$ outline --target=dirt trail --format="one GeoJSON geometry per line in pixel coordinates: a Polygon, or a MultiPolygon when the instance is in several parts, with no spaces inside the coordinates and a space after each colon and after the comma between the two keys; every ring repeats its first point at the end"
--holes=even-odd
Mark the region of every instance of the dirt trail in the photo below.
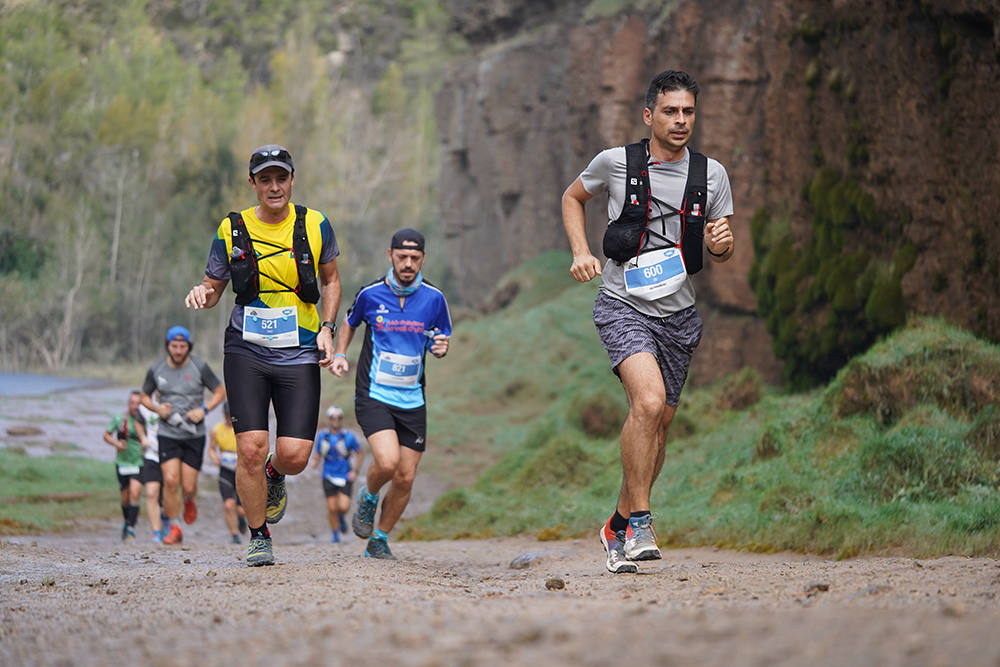
{"type": "MultiPolygon", "coordinates": [[[[227,544],[213,479],[205,479],[199,497],[199,521],[186,529],[184,547],[158,547],[148,543],[149,525],[140,524],[140,541],[124,545],[116,540],[117,523],[85,524],[72,534],[3,538],[0,542],[0,665],[105,665],[109,664],[202,665],[377,664],[381,665],[520,664],[646,664],[669,665],[1000,665],[999,562],[987,559],[949,558],[919,561],[905,558],[865,558],[838,562],[792,554],[760,555],[708,550],[667,550],[662,561],[641,564],[639,575],[611,575],[604,570],[598,539],[542,543],[527,537],[477,541],[393,542],[398,563],[360,558],[363,543],[351,537],[340,545],[329,544],[318,478],[312,475],[290,483],[290,513],[274,530],[277,566],[245,568],[244,547],[227,544]],[[522,553],[535,556],[529,568],[512,570],[510,562],[522,553]],[[557,578],[565,588],[547,589],[557,578]]],[[[424,486],[417,508],[435,492],[424,486]]]]}

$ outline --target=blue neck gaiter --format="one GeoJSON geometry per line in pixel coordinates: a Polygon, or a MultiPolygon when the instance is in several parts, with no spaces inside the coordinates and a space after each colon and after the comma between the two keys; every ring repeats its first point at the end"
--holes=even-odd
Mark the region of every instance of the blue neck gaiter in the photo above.
{"type": "Polygon", "coordinates": [[[411,295],[418,289],[422,282],[422,273],[418,272],[416,277],[411,284],[406,286],[400,285],[395,276],[391,266],[386,275],[386,282],[395,296],[405,297],[411,295]]]}

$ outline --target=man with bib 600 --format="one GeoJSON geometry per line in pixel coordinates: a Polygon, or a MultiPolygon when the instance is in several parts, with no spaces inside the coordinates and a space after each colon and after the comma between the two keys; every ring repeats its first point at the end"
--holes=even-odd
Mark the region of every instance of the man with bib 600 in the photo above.
{"type": "Polygon", "coordinates": [[[563,221],[573,254],[571,276],[582,283],[602,275],[602,284],[593,311],[596,328],[629,400],[629,412],[621,433],[623,481],[615,512],[599,532],[607,554],[607,569],[613,573],[638,572],[634,561],[660,558],[650,514],[650,492],[663,464],[666,433],[676,409],[693,352],[701,340],[702,321],[695,307],[695,294],[690,275],[701,269],[703,245],[714,262],[730,260],[735,248],[728,217],[734,212],[728,175],[721,163],[687,149],[694,127],[698,85],[689,74],[670,70],[655,77],[648,88],[643,115],[651,137],[629,146],[608,149],[598,154],[562,196],[563,221]],[[602,247],[609,260],[603,269],[589,249],[585,229],[584,204],[596,194],[607,191],[609,222],[602,247]]]}
{"type": "Polygon", "coordinates": [[[224,374],[232,420],[237,439],[236,485],[251,533],[247,564],[251,566],[274,564],[271,539],[266,523],[277,523],[284,515],[287,499],[284,475],[301,473],[308,461],[319,416],[320,388],[319,366],[327,367],[333,360],[333,332],[342,291],[336,261],[339,251],[331,224],[321,212],[290,203],[295,170],[291,154],[279,145],[266,145],[254,150],[249,159],[249,180],[260,205],[227,215],[218,227],[202,282],[192,288],[184,301],[189,308],[210,308],[216,304],[230,279],[237,299],[225,335],[224,374]],[[277,420],[275,452],[269,454],[268,413],[272,403],[277,420]]]}
{"type": "Polygon", "coordinates": [[[447,354],[452,326],[447,301],[440,290],[422,278],[421,269],[424,259],[424,236],[415,230],[406,227],[393,235],[388,253],[391,266],[385,276],[360,289],[343,323],[331,372],[340,377],[349,370],[346,352],[356,328],[365,322],[366,332],[356,371],[355,411],[357,420],[370,446],[374,459],[367,471],[366,485],[360,489],[351,527],[359,538],[369,539],[364,556],[394,560],[386,539],[408,503],[418,463],[426,447],[426,418],[424,364],[427,350],[440,359],[447,354]],[[389,488],[385,496],[377,527],[374,520],[380,489],[388,484],[389,488]]]}

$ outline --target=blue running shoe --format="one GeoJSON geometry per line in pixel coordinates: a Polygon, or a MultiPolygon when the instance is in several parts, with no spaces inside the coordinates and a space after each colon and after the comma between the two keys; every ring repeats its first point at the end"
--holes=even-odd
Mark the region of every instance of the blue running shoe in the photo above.
{"type": "Polygon", "coordinates": [[[331,543],[340,543],[341,539],[340,535],[340,531],[332,531],[331,543]]]}
{"type": "Polygon", "coordinates": [[[656,537],[653,531],[651,514],[636,518],[631,518],[625,535],[624,550],[625,557],[630,561],[660,559],[661,555],[656,542],[656,537]]]}
{"type": "Polygon", "coordinates": [[[343,514],[339,514],[339,532],[346,533],[348,529],[346,520],[343,514]]]}
{"type": "Polygon", "coordinates": [[[352,518],[352,528],[355,535],[362,539],[367,539],[372,535],[373,529],[374,517],[377,505],[379,499],[377,494],[370,494],[367,489],[363,487],[360,491],[357,502],[357,508],[352,518]]]}
{"type": "Polygon", "coordinates": [[[363,556],[380,559],[396,560],[396,558],[392,553],[388,546],[386,537],[372,537],[368,543],[363,556]]]}

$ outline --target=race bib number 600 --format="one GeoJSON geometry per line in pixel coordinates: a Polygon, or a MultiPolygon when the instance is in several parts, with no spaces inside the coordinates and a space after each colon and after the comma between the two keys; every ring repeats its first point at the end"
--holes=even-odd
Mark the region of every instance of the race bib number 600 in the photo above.
{"type": "Polygon", "coordinates": [[[252,307],[244,308],[243,335],[244,340],[266,347],[278,348],[295,347],[299,345],[299,336],[297,318],[297,308],[293,307],[274,308],[252,307]]]}
{"type": "Polygon", "coordinates": [[[680,248],[675,247],[646,252],[626,264],[624,274],[626,292],[630,294],[646,300],[655,300],[672,294],[680,289],[687,277],[686,268],[680,248]]]}

